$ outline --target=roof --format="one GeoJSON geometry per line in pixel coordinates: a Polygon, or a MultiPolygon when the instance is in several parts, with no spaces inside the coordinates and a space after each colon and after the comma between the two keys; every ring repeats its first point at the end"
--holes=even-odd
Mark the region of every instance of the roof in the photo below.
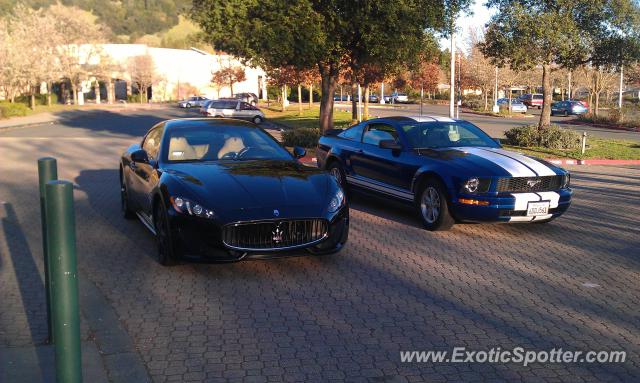
{"type": "Polygon", "coordinates": [[[231,126],[253,128],[258,128],[258,126],[250,122],[238,119],[228,118],[182,118],[178,119],[172,119],[166,121],[166,127],[171,129],[187,127],[208,126],[224,126],[228,127],[231,126]]]}
{"type": "Polygon", "coordinates": [[[435,121],[442,122],[455,122],[460,120],[452,119],[448,117],[443,116],[431,115],[425,115],[421,116],[397,116],[385,117],[378,119],[381,120],[404,121],[411,122],[431,122],[435,121]]]}

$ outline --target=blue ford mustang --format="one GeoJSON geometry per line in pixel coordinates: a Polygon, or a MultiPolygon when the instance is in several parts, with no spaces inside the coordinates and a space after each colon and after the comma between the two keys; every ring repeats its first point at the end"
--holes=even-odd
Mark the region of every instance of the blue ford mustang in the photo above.
{"type": "Polygon", "coordinates": [[[473,124],[465,121],[439,117],[391,117],[365,121],[346,130],[332,130],[319,139],[317,151],[318,166],[329,171],[345,186],[414,203],[427,230],[447,230],[457,221],[488,222],[548,222],[564,213],[571,203],[570,176],[568,172],[545,161],[502,149],[499,143],[473,124]]]}

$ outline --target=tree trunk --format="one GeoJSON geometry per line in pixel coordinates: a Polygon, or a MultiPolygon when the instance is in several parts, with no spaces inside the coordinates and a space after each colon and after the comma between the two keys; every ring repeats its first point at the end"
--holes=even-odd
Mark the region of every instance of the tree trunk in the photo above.
{"type": "Polygon", "coordinates": [[[595,94],[594,109],[594,113],[595,117],[598,117],[599,115],[599,108],[600,92],[596,92],[595,94]]]}
{"type": "Polygon", "coordinates": [[[143,96],[146,96],[146,91],[143,91],[143,87],[141,83],[138,88],[139,92],[139,103],[142,104],[143,102],[143,96]]]}
{"type": "Polygon", "coordinates": [[[488,91],[485,89],[483,89],[484,99],[484,111],[487,111],[488,107],[488,91]]]}
{"type": "Polygon", "coordinates": [[[107,93],[108,104],[113,104],[115,101],[115,86],[114,82],[112,78],[109,78],[108,82],[107,93]]]}
{"type": "Polygon", "coordinates": [[[546,62],[543,66],[543,74],[542,78],[543,88],[543,104],[540,118],[538,126],[540,130],[551,125],[551,120],[550,122],[552,94],[551,96],[551,83],[550,79],[551,75],[551,65],[546,62]]]}
{"type": "Polygon", "coordinates": [[[351,101],[352,119],[352,123],[353,123],[357,122],[357,100],[358,96],[357,91],[357,86],[355,76],[352,76],[351,87],[351,101]]]}
{"type": "Polygon", "coordinates": [[[313,86],[312,82],[309,86],[309,108],[311,109],[313,106],[313,86]]]}
{"type": "Polygon", "coordinates": [[[78,101],[77,87],[75,83],[72,80],[71,84],[72,92],[72,96],[74,101],[74,105],[77,105],[78,101]]]}
{"type": "Polygon", "coordinates": [[[303,112],[302,111],[302,88],[301,84],[298,84],[298,107],[299,115],[301,116],[303,112]]]}
{"type": "Polygon", "coordinates": [[[101,104],[101,100],[100,91],[99,82],[96,80],[94,84],[94,88],[95,98],[96,104],[101,104]]]}
{"type": "Polygon", "coordinates": [[[363,120],[368,120],[369,118],[369,100],[370,88],[368,84],[364,86],[364,101],[363,116],[363,120]]]}
{"type": "Polygon", "coordinates": [[[52,82],[47,82],[47,92],[48,90],[47,97],[47,103],[50,108],[52,104],[52,82]]]}
{"type": "Polygon", "coordinates": [[[30,105],[32,110],[34,110],[36,109],[35,100],[35,86],[31,86],[30,99],[30,105]]]}
{"type": "Polygon", "coordinates": [[[333,96],[335,89],[338,73],[337,64],[329,64],[327,67],[319,65],[321,76],[321,92],[320,115],[320,128],[321,132],[325,132],[333,128],[333,111],[334,101],[333,96]]]}

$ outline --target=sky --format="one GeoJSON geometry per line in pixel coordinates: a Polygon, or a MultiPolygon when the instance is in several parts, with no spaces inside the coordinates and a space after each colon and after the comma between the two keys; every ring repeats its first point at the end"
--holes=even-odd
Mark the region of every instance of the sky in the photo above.
{"type": "MultiPolygon", "coordinates": [[[[469,28],[479,28],[484,29],[484,25],[488,22],[491,16],[494,12],[494,10],[490,10],[484,6],[485,0],[475,0],[475,2],[471,8],[471,14],[459,17],[456,24],[459,32],[456,34],[457,46],[466,50],[467,46],[467,41],[466,43],[469,28]]],[[[450,48],[450,39],[441,39],[440,44],[441,48],[450,48]]]]}

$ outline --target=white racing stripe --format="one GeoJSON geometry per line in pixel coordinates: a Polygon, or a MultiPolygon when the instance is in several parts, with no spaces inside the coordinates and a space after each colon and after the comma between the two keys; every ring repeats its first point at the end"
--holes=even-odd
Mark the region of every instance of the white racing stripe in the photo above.
{"type": "Polygon", "coordinates": [[[455,149],[481,157],[492,162],[506,170],[513,177],[534,177],[537,175],[532,170],[520,162],[504,155],[483,149],[470,147],[460,147],[455,149]]]}
{"type": "Polygon", "coordinates": [[[540,196],[542,201],[550,201],[550,205],[549,208],[557,208],[559,204],[559,200],[560,196],[557,192],[537,192],[536,194],[540,196]]]}
{"type": "Polygon", "coordinates": [[[523,210],[527,210],[528,204],[530,202],[537,202],[541,200],[540,196],[535,193],[512,193],[512,195],[515,199],[515,203],[514,210],[518,211],[523,210]]]}
{"type": "Polygon", "coordinates": [[[547,166],[531,158],[518,153],[509,151],[502,149],[487,149],[487,150],[507,156],[522,163],[531,169],[540,176],[554,176],[557,174],[547,166]]]}

